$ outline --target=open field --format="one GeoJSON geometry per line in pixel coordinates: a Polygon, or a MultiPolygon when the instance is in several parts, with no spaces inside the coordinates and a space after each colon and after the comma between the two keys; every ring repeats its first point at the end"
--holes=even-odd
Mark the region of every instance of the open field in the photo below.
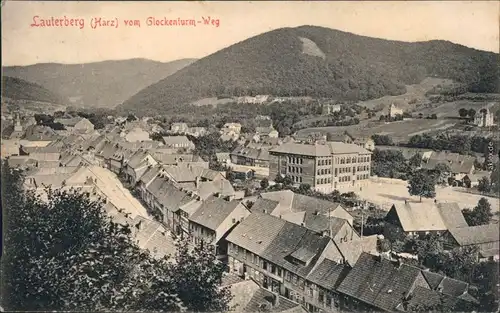
{"type": "Polygon", "coordinates": [[[234,102],[237,100],[230,98],[225,98],[219,99],[215,97],[211,97],[213,98],[204,98],[193,102],[190,104],[197,106],[208,106],[206,105],[215,106],[220,105],[228,103],[234,102]]]}
{"type": "Polygon", "coordinates": [[[445,117],[459,117],[458,111],[462,108],[469,109],[473,109],[477,112],[483,108],[488,107],[493,113],[500,109],[500,101],[484,100],[479,101],[463,100],[458,100],[458,101],[442,103],[440,104],[433,104],[432,107],[420,108],[413,112],[414,116],[415,116],[421,113],[425,116],[429,115],[436,114],[438,118],[445,117]]]}
{"type": "MultiPolygon", "coordinates": [[[[385,210],[389,210],[393,204],[404,204],[405,200],[412,202],[419,202],[419,198],[417,197],[410,196],[407,189],[407,182],[401,180],[384,178],[372,178],[369,186],[363,187],[361,191],[355,191],[361,198],[378,205],[385,210]]],[[[482,196],[474,194],[462,192],[451,187],[440,187],[436,186],[436,200],[443,202],[457,202],[462,209],[467,208],[473,208],[482,196]]],[[[499,212],[499,198],[485,197],[490,202],[493,212],[499,212]]],[[[433,202],[433,199],[427,199],[423,198],[421,202],[433,202]]]]}
{"type": "Polygon", "coordinates": [[[311,133],[316,132],[321,132],[340,133],[347,131],[354,136],[370,136],[374,134],[384,135],[388,135],[392,137],[393,141],[397,142],[402,141],[407,141],[411,136],[428,132],[447,129],[455,125],[457,123],[452,120],[442,120],[420,119],[412,119],[408,120],[386,123],[376,121],[364,122],[357,125],[332,127],[308,128],[297,131],[297,135],[302,136],[306,136],[311,133]]]}
{"type": "Polygon", "coordinates": [[[449,86],[454,85],[453,80],[428,77],[418,84],[414,85],[406,85],[407,92],[405,94],[396,96],[385,96],[381,98],[359,102],[358,105],[360,105],[372,109],[382,109],[386,112],[392,103],[406,111],[411,110],[419,103],[428,102],[428,100],[425,95],[431,89],[439,85],[444,86],[449,86]],[[414,104],[409,104],[410,101],[414,104]]]}

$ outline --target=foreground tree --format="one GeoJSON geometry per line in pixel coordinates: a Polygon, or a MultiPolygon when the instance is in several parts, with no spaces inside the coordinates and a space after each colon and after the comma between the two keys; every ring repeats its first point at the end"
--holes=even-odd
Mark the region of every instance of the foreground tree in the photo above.
{"type": "Polygon", "coordinates": [[[435,187],[435,178],[427,174],[425,170],[419,170],[413,174],[409,181],[408,190],[410,195],[415,196],[420,196],[420,202],[422,201],[422,197],[429,198],[433,198],[436,196],[435,187]]]}
{"type": "MultiPolygon", "coordinates": [[[[175,261],[182,261],[182,268],[168,258],[156,259],[133,243],[130,227],[113,223],[105,214],[101,204],[80,193],[47,190],[48,199],[42,199],[31,193],[22,193],[20,173],[2,165],[2,205],[6,222],[5,237],[5,254],[1,261],[3,307],[10,311],[45,311],[49,310],[66,311],[183,311],[187,309],[202,311],[221,310],[231,300],[227,291],[219,288],[222,275],[221,265],[212,261],[216,258],[212,249],[208,247],[199,247],[192,251],[178,250],[175,261]],[[194,290],[205,296],[202,304],[194,297],[186,296],[186,290],[194,290]]],[[[180,246],[188,244],[181,242],[180,246]]]]}
{"type": "Polygon", "coordinates": [[[482,192],[483,193],[487,193],[491,191],[491,184],[489,178],[485,176],[486,177],[482,177],[478,182],[478,191],[482,192]]]}
{"type": "Polygon", "coordinates": [[[477,206],[470,210],[467,209],[463,211],[464,216],[469,226],[476,226],[488,224],[490,223],[493,216],[491,209],[491,205],[487,199],[483,197],[478,202],[477,206]]]}

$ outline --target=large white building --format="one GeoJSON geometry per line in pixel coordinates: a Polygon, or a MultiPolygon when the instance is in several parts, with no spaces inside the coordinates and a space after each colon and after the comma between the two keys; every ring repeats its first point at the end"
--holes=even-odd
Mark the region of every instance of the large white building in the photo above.
{"type": "Polygon", "coordinates": [[[486,127],[493,126],[494,124],[494,117],[492,112],[487,108],[483,108],[476,114],[474,120],[474,124],[480,127],[486,127]]]}

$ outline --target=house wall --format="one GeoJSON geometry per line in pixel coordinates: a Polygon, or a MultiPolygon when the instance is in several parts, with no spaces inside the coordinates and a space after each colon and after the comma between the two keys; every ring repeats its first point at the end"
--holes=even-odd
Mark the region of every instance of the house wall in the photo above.
{"type": "Polygon", "coordinates": [[[216,240],[218,243],[220,239],[235,225],[239,222],[240,222],[249,215],[250,215],[250,212],[241,202],[226,218],[219,226],[215,231],[216,231],[216,240]]]}
{"type": "Polygon", "coordinates": [[[360,236],[356,233],[354,229],[350,224],[346,222],[337,233],[333,238],[336,242],[342,242],[355,240],[360,239],[360,236]]]}
{"type": "MultiPolygon", "coordinates": [[[[327,290],[297,275],[286,270],[275,264],[264,259],[259,256],[236,245],[229,243],[228,248],[228,264],[231,272],[254,279],[260,285],[287,298],[302,304],[312,311],[324,310],[328,312],[339,312],[338,308],[334,305],[338,302],[339,296],[334,290],[327,290]]],[[[317,265],[325,258],[321,255],[317,265]]]]}

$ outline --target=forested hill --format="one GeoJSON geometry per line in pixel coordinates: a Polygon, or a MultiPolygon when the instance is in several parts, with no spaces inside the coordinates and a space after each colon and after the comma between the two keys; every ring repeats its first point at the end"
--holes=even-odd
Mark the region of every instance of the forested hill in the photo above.
{"type": "Polygon", "coordinates": [[[259,94],[269,94],[277,96],[299,96],[304,95],[355,100],[363,100],[404,93],[404,84],[417,83],[427,76],[449,78],[474,85],[471,90],[492,92],[498,85],[498,54],[485,52],[444,41],[434,41],[415,43],[400,42],[366,37],[327,28],[311,26],[303,26],[295,28],[284,28],[268,32],[248,39],[203,58],[155,84],[144,89],[125,102],[121,108],[133,111],[146,110],[157,113],[171,112],[185,107],[186,103],[206,97],[221,96],[235,96],[259,94]]]}
{"type": "Polygon", "coordinates": [[[142,89],[163,79],[195,61],[194,59],[183,59],[165,63],[144,59],[131,59],[127,60],[107,61],[81,64],[65,64],[49,63],[24,66],[13,66],[3,67],[3,75],[19,78],[36,83],[70,100],[71,104],[77,106],[82,105],[88,107],[113,107],[121,103],[138,92],[142,89]]]}
{"type": "Polygon", "coordinates": [[[68,100],[56,94],[37,84],[33,83],[17,78],[2,76],[2,97],[9,98],[15,100],[27,100],[41,102],[45,102],[55,104],[66,104],[68,100]]]}

